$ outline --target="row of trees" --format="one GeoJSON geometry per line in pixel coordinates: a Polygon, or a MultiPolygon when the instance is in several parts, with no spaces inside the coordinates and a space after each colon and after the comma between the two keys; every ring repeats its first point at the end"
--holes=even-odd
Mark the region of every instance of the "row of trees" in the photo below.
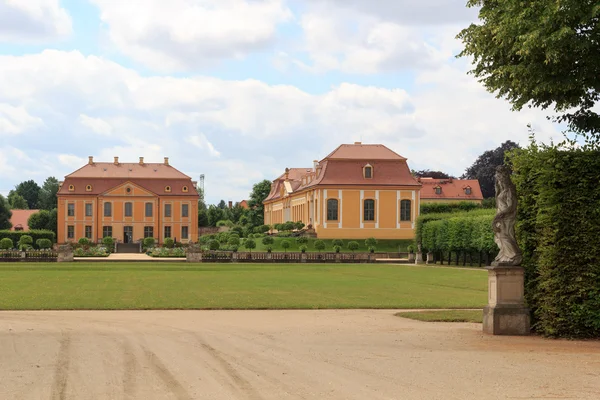
{"type": "Polygon", "coordinates": [[[59,181],[54,177],[48,177],[44,182],[41,187],[33,180],[29,180],[22,182],[15,186],[15,188],[9,192],[7,199],[11,209],[36,209],[51,210],[57,208],[57,197],[56,195],[59,189],[59,181]]]}

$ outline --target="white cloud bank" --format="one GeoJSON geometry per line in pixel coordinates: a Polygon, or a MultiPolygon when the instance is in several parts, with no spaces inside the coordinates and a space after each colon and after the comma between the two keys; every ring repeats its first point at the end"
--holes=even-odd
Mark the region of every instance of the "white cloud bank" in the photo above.
{"type": "Polygon", "coordinates": [[[58,0],[0,0],[0,42],[6,41],[15,42],[45,42],[58,39],[66,36],[72,33],[72,23],[71,18],[65,9],[60,6],[58,0]]]}

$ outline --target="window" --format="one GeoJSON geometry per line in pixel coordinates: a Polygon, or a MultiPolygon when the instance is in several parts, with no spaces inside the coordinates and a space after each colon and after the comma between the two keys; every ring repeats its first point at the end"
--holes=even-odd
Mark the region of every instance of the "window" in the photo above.
{"type": "Polygon", "coordinates": [[[440,195],[442,192],[442,188],[438,186],[436,187],[435,188],[435,194],[440,195]]]}
{"type": "Polygon", "coordinates": [[[151,226],[145,226],[144,229],[144,238],[150,238],[154,237],[153,227],[151,226]]]}
{"type": "Polygon", "coordinates": [[[126,193],[129,194],[131,194],[132,189],[129,187],[126,188],[126,193]]]}
{"type": "Polygon", "coordinates": [[[371,179],[372,177],[372,166],[368,165],[364,167],[364,177],[368,179],[371,179]]]}
{"type": "Polygon", "coordinates": [[[183,204],[182,207],[182,217],[189,217],[189,205],[187,204],[183,204]]]}
{"type": "Polygon", "coordinates": [[[171,236],[171,226],[165,226],[164,229],[164,238],[170,238],[171,236]]]}
{"type": "Polygon", "coordinates": [[[112,226],[104,226],[103,229],[103,237],[112,237],[112,226]]]}
{"type": "Polygon", "coordinates": [[[188,226],[182,226],[181,238],[184,239],[188,239],[188,226]]]}
{"type": "Polygon", "coordinates": [[[375,201],[371,199],[366,199],[368,200],[364,200],[364,221],[375,221],[375,201]]]}
{"type": "Polygon", "coordinates": [[[411,201],[409,200],[402,200],[400,204],[400,220],[403,221],[411,221],[411,201]]]}
{"type": "Polygon", "coordinates": [[[108,202],[106,203],[104,203],[104,217],[111,217],[112,215],[112,203],[108,202]]]}
{"type": "Polygon", "coordinates": [[[336,199],[328,199],[327,202],[327,220],[332,221],[337,221],[338,219],[338,200],[336,199]]]}
{"type": "Polygon", "coordinates": [[[74,191],[75,190],[74,185],[69,185],[68,190],[70,191],[74,191]]]}
{"type": "Polygon", "coordinates": [[[85,237],[89,239],[92,239],[92,226],[85,226],[85,237]]]}
{"type": "Polygon", "coordinates": [[[67,208],[67,216],[71,217],[75,215],[75,205],[72,203],[68,203],[67,208]]]}
{"type": "Polygon", "coordinates": [[[183,186],[182,191],[186,193],[188,192],[188,187],[187,186],[183,186]]]}
{"type": "Polygon", "coordinates": [[[165,192],[171,192],[171,187],[170,186],[166,186],[165,188],[165,192]]]}
{"type": "Polygon", "coordinates": [[[145,216],[148,217],[152,217],[153,215],[153,204],[151,203],[146,203],[145,206],[145,216]]]}
{"type": "Polygon", "coordinates": [[[86,187],[86,191],[89,192],[93,191],[92,190],[92,186],[91,185],[87,185],[86,187]]]}
{"type": "Polygon", "coordinates": [[[171,204],[165,204],[165,211],[164,216],[167,217],[171,217],[171,204]]]}
{"type": "Polygon", "coordinates": [[[130,202],[126,202],[125,205],[125,217],[132,217],[133,212],[132,203],[130,202]]]}
{"type": "Polygon", "coordinates": [[[471,187],[466,187],[465,189],[465,193],[466,195],[470,195],[472,194],[472,190],[471,187]]]}
{"type": "Polygon", "coordinates": [[[86,203],[85,206],[85,216],[87,217],[91,217],[93,212],[92,205],[91,203],[86,203]]]}
{"type": "Polygon", "coordinates": [[[67,238],[70,239],[74,239],[74,227],[73,225],[69,225],[68,227],[67,225],[67,238]]]}

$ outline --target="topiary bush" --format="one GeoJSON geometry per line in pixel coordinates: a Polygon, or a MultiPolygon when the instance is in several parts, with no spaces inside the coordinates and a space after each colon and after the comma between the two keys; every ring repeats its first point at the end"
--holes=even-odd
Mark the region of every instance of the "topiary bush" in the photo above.
{"type": "Polygon", "coordinates": [[[165,238],[163,244],[164,247],[170,249],[174,248],[174,240],[171,238],[165,238]]]}
{"type": "Polygon", "coordinates": [[[304,253],[308,250],[308,246],[306,245],[301,245],[300,247],[299,245],[299,250],[303,253],[304,253]]]}
{"type": "Polygon", "coordinates": [[[84,237],[83,237],[78,240],[78,244],[85,247],[86,246],[90,246],[91,242],[88,238],[84,237]]]}
{"type": "Polygon", "coordinates": [[[38,239],[36,242],[36,246],[40,249],[50,249],[52,246],[52,242],[48,239],[38,239]]]}
{"type": "Polygon", "coordinates": [[[335,253],[340,253],[340,252],[342,248],[342,247],[338,245],[334,245],[336,246],[333,246],[333,251],[334,249],[335,253]]]}
{"type": "Polygon", "coordinates": [[[287,252],[287,248],[288,250],[291,246],[291,244],[289,240],[285,239],[286,240],[282,240],[280,244],[281,248],[285,249],[284,250],[284,252],[287,252]]]}
{"type": "Polygon", "coordinates": [[[326,245],[324,241],[322,240],[316,240],[314,243],[314,248],[320,252],[322,252],[326,247],[326,245]]]}
{"type": "Polygon", "coordinates": [[[114,250],[114,245],[115,241],[114,238],[110,237],[111,236],[107,236],[102,238],[102,243],[105,247],[107,250],[107,252],[112,253],[114,250]]]}
{"type": "Polygon", "coordinates": [[[352,251],[353,252],[359,249],[359,243],[355,241],[350,241],[348,244],[348,249],[352,251]]]}
{"type": "Polygon", "coordinates": [[[240,238],[236,235],[232,235],[231,237],[230,235],[228,242],[227,241],[228,246],[232,247],[238,248],[240,244],[240,238]]]}
{"type": "Polygon", "coordinates": [[[303,236],[299,236],[301,237],[297,237],[296,242],[300,245],[306,245],[308,242],[309,241],[307,237],[303,236]]]}
{"type": "Polygon", "coordinates": [[[144,237],[142,244],[144,249],[149,250],[147,249],[151,249],[155,247],[156,241],[153,237],[146,237],[145,239],[144,237]]]}
{"type": "Polygon", "coordinates": [[[11,239],[13,243],[19,243],[21,236],[25,236],[24,235],[32,237],[34,244],[38,239],[45,238],[51,240],[52,244],[56,242],[56,236],[54,232],[47,230],[40,230],[18,231],[0,230],[0,239],[7,238],[11,239]]]}
{"type": "Polygon", "coordinates": [[[365,244],[368,248],[371,247],[375,248],[375,247],[378,243],[376,238],[370,237],[365,240],[365,244]]]}
{"type": "Polygon", "coordinates": [[[268,246],[273,245],[274,241],[273,237],[269,236],[265,236],[267,237],[262,238],[262,244],[266,246],[268,246]]]}
{"type": "Polygon", "coordinates": [[[336,246],[343,247],[344,243],[343,240],[339,239],[336,239],[332,241],[332,245],[335,247],[336,246]]]}
{"type": "Polygon", "coordinates": [[[210,250],[215,251],[219,250],[220,246],[220,244],[218,240],[214,240],[213,238],[208,244],[210,250]]]}
{"type": "Polygon", "coordinates": [[[252,249],[254,249],[256,248],[256,244],[255,240],[251,239],[246,239],[244,242],[244,247],[250,251],[251,253],[252,249]]]}
{"type": "Polygon", "coordinates": [[[0,239],[0,249],[5,250],[9,250],[13,249],[14,246],[13,241],[9,238],[2,238],[4,239],[0,239]]]}
{"type": "Polygon", "coordinates": [[[33,240],[34,239],[30,236],[28,235],[24,235],[20,237],[19,244],[19,248],[22,250],[28,250],[32,248],[33,240]]]}

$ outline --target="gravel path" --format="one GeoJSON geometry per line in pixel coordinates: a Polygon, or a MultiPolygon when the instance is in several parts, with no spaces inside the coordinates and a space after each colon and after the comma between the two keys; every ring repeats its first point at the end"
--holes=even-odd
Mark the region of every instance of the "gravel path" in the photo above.
{"type": "Polygon", "coordinates": [[[554,341],[531,337],[496,337],[483,335],[479,324],[426,323],[395,317],[393,310],[324,310],[320,311],[98,311],[0,312],[0,399],[71,399],[75,400],[96,399],[341,399],[347,400],[400,399],[600,399],[600,342],[554,341]]]}

